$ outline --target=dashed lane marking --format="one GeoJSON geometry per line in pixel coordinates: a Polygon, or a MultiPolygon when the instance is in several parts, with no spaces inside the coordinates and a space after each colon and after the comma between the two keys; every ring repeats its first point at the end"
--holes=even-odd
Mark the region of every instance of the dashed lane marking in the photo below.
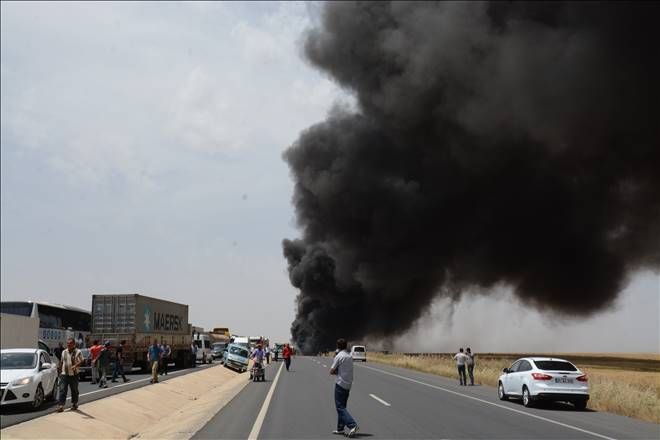
{"type": "Polygon", "coordinates": [[[368,369],[404,380],[422,385],[459,396],[477,401],[516,413],[530,417],[577,431],[607,440],[616,440],[610,437],[590,431],[571,425],[547,418],[519,410],[492,402],[475,397],[467,395],[435,385],[430,384],[414,379],[386,371],[371,367],[365,366],[360,367],[368,369]]]}
{"type": "Polygon", "coordinates": [[[391,404],[382,399],[377,396],[373,394],[369,394],[370,398],[371,397],[382,404],[390,408],[391,404]]]}

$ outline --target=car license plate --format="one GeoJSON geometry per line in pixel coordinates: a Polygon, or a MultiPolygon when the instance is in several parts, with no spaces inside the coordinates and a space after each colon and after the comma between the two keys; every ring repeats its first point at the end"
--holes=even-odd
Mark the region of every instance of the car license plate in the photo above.
{"type": "Polygon", "coordinates": [[[562,378],[555,378],[555,383],[573,383],[573,379],[572,378],[568,378],[564,377],[562,378]]]}

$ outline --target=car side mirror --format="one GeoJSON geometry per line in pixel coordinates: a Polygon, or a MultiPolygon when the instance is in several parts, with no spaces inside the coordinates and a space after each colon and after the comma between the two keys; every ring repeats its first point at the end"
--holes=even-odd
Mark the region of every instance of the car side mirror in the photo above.
{"type": "Polygon", "coordinates": [[[507,374],[509,373],[509,369],[508,368],[504,368],[502,371],[502,372],[507,374]]]}
{"type": "Polygon", "coordinates": [[[51,363],[43,363],[40,368],[40,371],[47,370],[53,367],[51,363]]]}

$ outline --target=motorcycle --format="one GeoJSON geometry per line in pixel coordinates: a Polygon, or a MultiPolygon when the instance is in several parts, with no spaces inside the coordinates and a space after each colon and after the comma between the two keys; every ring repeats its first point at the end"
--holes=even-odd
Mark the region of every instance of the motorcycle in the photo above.
{"type": "Polygon", "coordinates": [[[255,363],[252,368],[251,372],[250,377],[254,382],[261,381],[265,381],[265,370],[262,364],[260,363],[255,363]]]}

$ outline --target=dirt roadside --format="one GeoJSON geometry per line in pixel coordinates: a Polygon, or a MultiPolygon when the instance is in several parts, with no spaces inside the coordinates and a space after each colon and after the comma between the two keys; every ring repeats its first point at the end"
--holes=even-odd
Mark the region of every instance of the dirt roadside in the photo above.
{"type": "Polygon", "coordinates": [[[188,439],[203,426],[247,385],[246,376],[222,367],[213,367],[153,385],[146,386],[81,405],[77,411],[67,410],[63,413],[55,413],[12,426],[1,430],[0,435],[3,440],[14,439],[86,439],[94,438],[115,439],[147,438],[170,439],[188,439]]]}

